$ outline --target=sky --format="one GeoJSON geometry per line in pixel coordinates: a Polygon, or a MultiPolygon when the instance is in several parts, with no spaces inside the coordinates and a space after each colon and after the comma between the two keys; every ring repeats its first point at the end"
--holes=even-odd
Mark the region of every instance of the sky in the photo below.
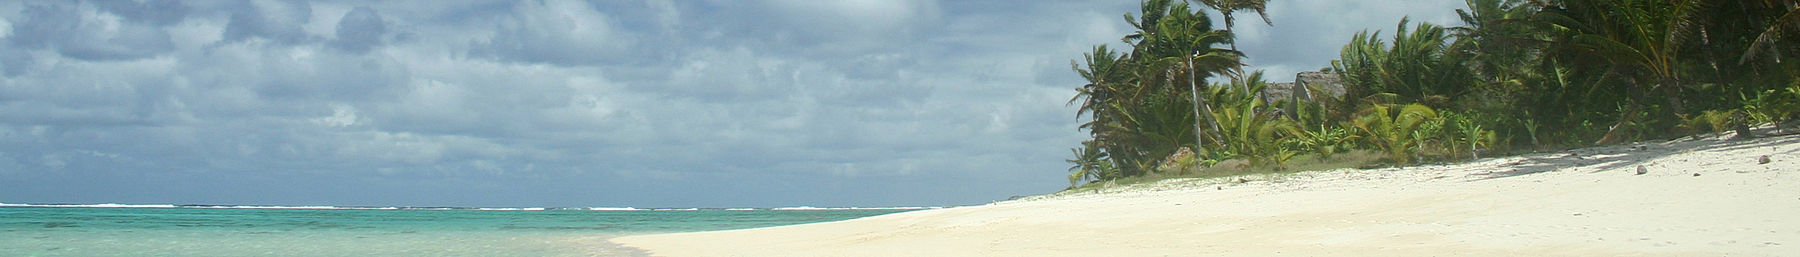
{"type": "MultiPolygon", "coordinates": [[[[1069,149],[1086,138],[1068,101],[1083,82],[1069,64],[1097,43],[1116,46],[1130,30],[1121,15],[1138,10],[1136,1],[743,0],[311,1],[125,1],[0,1],[0,202],[387,206],[618,207],[938,206],[982,204],[1013,196],[1052,193],[1067,186],[1069,149]]],[[[1461,0],[1272,0],[1268,9],[1272,27],[1249,15],[1238,15],[1239,45],[1252,69],[1268,70],[1272,82],[1292,81],[1292,73],[1326,67],[1355,32],[1392,29],[1401,18],[1453,25],[1461,0]]]]}

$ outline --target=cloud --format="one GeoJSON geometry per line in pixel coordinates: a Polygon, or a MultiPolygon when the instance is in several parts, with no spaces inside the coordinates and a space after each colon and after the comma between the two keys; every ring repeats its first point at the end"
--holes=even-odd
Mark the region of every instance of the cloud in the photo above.
{"type": "MultiPolygon", "coordinates": [[[[1119,14],[1136,10],[1135,2],[1053,1],[590,1],[556,0],[449,2],[427,5],[408,2],[260,1],[214,3],[157,1],[0,5],[6,44],[0,51],[0,188],[7,188],[6,202],[121,202],[384,205],[734,206],[967,204],[1062,188],[1067,149],[1083,139],[1067,101],[1080,81],[1067,64],[1095,44],[1115,44],[1127,29],[1119,14]]],[[[1326,7],[1274,6],[1277,27],[1264,31],[1258,43],[1243,45],[1260,67],[1306,69],[1323,64],[1348,37],[1343,27],[1310,16],[1361,19],[1358,15],[1313,13],[1331,8],[1389,15],[1394,12],[1365,4],[1321,2],[1326,7]],[[1319,49],[1280,53],[1285,44],[1319,49]]],[[[1368,18],[1379,29],[1391,28],[1392,21],[1368,18]]]]}
{"type": "Polygon", "coordinates": [[[767,0],[763,1],[710,1],[685,15],[689,17],[707,17],[709,24],[697,25],[692,22],[685,23],[685,36],[691,39],[742,45],[764,51],[779,51],[783,54],[802,55],[815,58],[824,58],[897,51],[918,46],[921,39],[939,35],[934,33],[943,23],[943,9],[937,1],[925,0],[879,1],[809,1],[767,0]]]}
{"type": "Polygon", "coordinates": [[[510,7],[512,12],[498,17],[492,17],[492,36],[476,43],[469,55],[508,61],[565,65],[581,65],[613,61],[636,43],[634,36],[613,26],[614,21],[606,14],[600,12],[584,2],[572,0],[539,0],[535,1],[520,1],[510,7]]]}
{"type": "Polygon", "coordinates": [[[190,11],[189,7],[176,0],[151,0],[147,1],[92,1],[101,9],[136,22],[146,23],[155,26],[169,26],[183,21],[190,11]]]}
{"type": "Polygon", "coordinates": [[[408,68],[401,61],[378,55],[362,56],[336,53],[315,45],[287,47],[261,43],[241,43],[216,47],[206,55],[192,58],[202,62],[188,67],[188,78],[193,82],[211,86],[243,87],[254,92],[259,100],[280,101],[338,101],[380,99],[399,94],[400,87],[407,79],[408,68]]]}
{"type": "Polygon", "coordinates": [[[223,33],[224,40],[220,43],[234,43],[252,39],[261,39],[283,44],[297,44],[304,43],[314,40],[314,36],[306,33],[301,26],[310,21],[312,14],[311,4],[304,2],[268,0],[240,2],[230,11],[229,21],[223,33]]]}
{"type": "Polygon", "coordinates": [[[779,30],[777,37],[792,37],[802,44],[840,43],[880,45],[886,43],[905,43],[907,38],[916,38],[921,33],[928,33],[929,26],[939,24],[941,16],[939,4],[933,0],[910,0],[890,1],[868,0],[834,1],[772,0],[758,3],[767,13],[762,14],[778,22],[775,28],[800,28],[779,30]]]}
{"type": "MultiPolygon", "coordinates": [[[[1073,140],[1073,130],[1043,125],[1062,123],[1061,89],[1032,89],[1034,97],[1010,98],[1006,102],[950,107],[991,96],[1011,95],[1012,79],[1039,77],[993,69],[959,70],[963,67],[1061,62],[1062,56],[1036,58],[1026,54],[963,57],[943,67],[921,67],[925,58],[954,53],[952,47],[926,46],[914,50],[881,48],[829,58],[827,53],[801,51],[805,46],[774,47],[755,43],[758,39],[668,45],[648,50],[669,60],[610,66],[599,57],[533,60],[529,54],[457,56],[491,50],[494,44],[447,40],[507,26],[472,21],[519,22],[516,15],[549,10],[530,5],[491,16],[472,15],[467,22],[416,23],[439,13],[384,11],[381,6],[351,9],[336,21],[313,19],[298,9],[337,8],[300,3],[259,2],[244,6],[218,6],[195,10],[199,20],[163,30],[198,38],[162,60],[138,62],[141,75],[86,77],[90,83],[131,86],[98,88],[109,97],[27,82],[84,83],[69,76],[92,70],[120,70],[122,63],[86,63],[27,73],[8,88],[31,91],[20,104],[37,108],[72,108],[106,115],[62,115],[64,123],[53,123],[23,111],[5,112],[8,128],[25,129],[52,124],[46,131],[79,132],[25,146],[83,145],[119,154],[118,160],[70,163],[152,166],[143,173],[202,173],[250,181],[292,176],[417,177],[409,181],[441,181],[472,177],[512,183],[547,177],[674,180],[667,183],[710,183],[719,178],[785,184],[778,191],[820,187],[767,179],[840,183],[868,178],[983,176],[968,169],[1024,171],[996,153],[966,154],[969,149],[990,152],[1028,149],[1009,142],[1027,134],[1039,144],[1073,140]],[[135,138],[141,147],[109,146],[88,138],[135,138]],[[396,27],[419,33],[417,41],[388,42],[396,27]],[[338,24],[334,36],[321,36],[305,28],[321,22],[338,24]],[[96,129],[99,121],[137,122],[134,129],[96,129]],[[249,19],[244,13],[289,13],[265,19],[249,19]],[[1050,122],[1020,120],[1054,116],[1050,122]],[[208,27],[217,37],[206,43],[208,27]],[[972,140],[968,134],[992,135],[972,140]],[[96,102],[81,99],[122,99],[96,102]]],[[[683,39],[706,38],[705,34],[620,32],[683,39]]],[[[47,152],[14,147],[0,153],[47,152]]],[[[18,159],[45,168],[41,157],[18,159]]],[[[653,27],[699,26],[656,22],[653,27]]],[[[579,13],[591,17],[608,17],[608,13],[579,13]]],[[[1004,47],[1004,41],[975,47],[1004,47]]],[[[717,24],[698,30],[712,30],[731,25],[717,24]]],[[[1055,147],[1035,151],[1061,153],[1055,147]]],[[[880,42],[847,37],[854,42],[880,42]]]]}
{"type": "Polygon", "coordinates": [[[107,127],[151,124],[172,114],[165,97],[174,85],[156,79],[175,67],[174,59],[168,57],[127,61],[90,62],[41,54],[34,56],[55,64],[32,74],[25,74],[0,80],[0,105],[7,110],[0,113],[0,124],[68,126],[77,127],[107,127]],[[97,70],[107,71],[100,74],[97,70]]]}
{"type": "Polygon", "coordinates": [[[368,51],[372,48],[384,44],[387,40],[389,30],[387,22],[373,9],[366,7],[358,7],[343,16],[335,28],[336,37],[332,44],[341,49],[356,53],[363,53],[368,51]]]}
{"type": "MultiPolygon", "coordinates": [[[[129,60],[150,57],[173,50],[169,36],[153,26],[128,22],[113,14],[84,5],[75,6],[61,5],[31,5],[25,7],[16,18],[9,19],[11,34],[6,38],[10,45],[17,48],[4,51],[48,50],[70,58],[85,60],[129,60]]],[[[14,70],[13,65],[26,66],[36,57],[25,57],[22,61],[28,63],[12,63],[7,69],[14,70]]],[[[12,54],[29,55],[21,53],[12,54]]]]}

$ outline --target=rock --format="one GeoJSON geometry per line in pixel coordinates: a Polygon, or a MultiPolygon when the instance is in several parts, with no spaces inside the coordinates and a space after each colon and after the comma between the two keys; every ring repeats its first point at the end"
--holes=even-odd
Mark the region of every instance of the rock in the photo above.
{"type": "Polygon", "coordinates": [[[1163,159],[1157,167],[1157,171],[1168,173],[1170,172],[1184,174],[1192,167],[1193,162],[1189,161],[1184,164],[1184,160],[1190,160],[1194,158],[1195,153],[1188,147],[1180,147],[1176,152],[1163,159]]]}
{"type": "Polygon", "coordinates": [[[1271,83],[1259,94],[1265,101],[1286,100],[1297,103],[1320,104],[1319,99],[1340,98],[1346,93],[1346,88],[1338,74],[1325,71],[1306,71],[1296,74],[1294,82],[1286,83],[1271,83]]]}
{"type": "Polygon", "coordinates": [[[1648,173],[1648,172],[1647,168],[1641,165],[1638,165],[1636,171],[1636,175],[1643,175],[1648,173]]]}
{"type": "Polygon", "coordinates": [[[1249,167],[1249,163],[1247,160],[1239,159],[1229,159],[1218,162],[1210,167],[1219,168],[1231,168],[1240,169],[1249,167]]]}
{"type": "Polygon", "coordinates": [[[1701,174],[1699,173],[1694,173],[1693,176],[1696,177],[1701,176],[1701,174]]]}
{"type": "Polygon", "coordinates": [[[1246,183],[1250,181],[1250,180],[1243,178],[1238,178],[1234,181],[1237,183],[1246,183]]]}
{"type": "Polygon", "coordinates": [[[1763,164],[1767,164],[1771,162],[1771,161],[1768,155],[1763,155],[1758,158],[1758,163],[1759,165],[1763,164]]]}

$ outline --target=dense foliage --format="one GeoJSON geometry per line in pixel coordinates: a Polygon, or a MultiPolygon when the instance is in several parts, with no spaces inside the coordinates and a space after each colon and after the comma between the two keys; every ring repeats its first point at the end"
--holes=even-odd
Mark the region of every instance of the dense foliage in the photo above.
{"type": "MultiPolygon", "coordinates": [[[[1750,125],[1792,122],[1800,108],[1800,12],[1799,0],[1467,0],[1467,8],[1456,10],[1463,23],[1452,27],[1402,20],[1387,39],[1381,31],[1356,33],[1326,70],[1338,74],[1345,88],[1342,97],[1299,101],[1266,98],[1262,72],[1245,72],[1230,31],[1233,12],[1253,11],[1260,15],[1268,0],[1198,1],[1204,8],[1195,8],[1186,1],[1152,0],[1142,2],[1140,13],[1124,17],[1137,31],[1123,38],[1131,49],[1115,50],[1100,44],[1073,66],[1088,82],[1069,103],[1079,105],[1080,126],[1093,136],[1074,151],[1070,177],[1072,187],[1084,181],[1113,179],[1227,164],[1279,168],[1299,154],[1322,160],[1356,149],[1380,152],[1386,164],[1403,165],[1421,162],[1479,158],[1483,152],[1520,151],[1634,141],[1733,130],[1746,137],[1750,125]],[[1221,13],[1228,25],[1219,30],[1212,25],[1207,9],[1221,13]]],[[[1294,94],[1330,96],[1316,87],[1299,87],[1294,94]]]]}

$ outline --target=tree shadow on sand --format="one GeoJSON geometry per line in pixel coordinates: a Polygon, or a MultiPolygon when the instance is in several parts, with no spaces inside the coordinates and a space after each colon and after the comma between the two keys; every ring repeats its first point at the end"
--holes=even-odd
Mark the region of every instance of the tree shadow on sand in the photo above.
{"type": "MultiPolygon", "coordinates": [[[[1768,136],[1774,128],[1764,127],[1758,129],[1756,133],[1767,136],[1745,139],[1733,139],[1734,133],[1725,133],[1718,135],[1691,136],[1658,143],[1650,142],[1642,142],[1632,144],[1575,149],[1554,153],[1532,154],[1506,158],[1515,160],[1501,162],[1498,166],[1508,170],[1497,172],[1470,174],[1468,181],[1474,181],[1506,178],[1576,168],[1589,168],[1594,170],[1589,173],[1595,173],[1652,164],[1653,161],[1669,156],[1691,152],[1721,151],[1734,151],[1800,142],[1800,136],[1790,133],[1768,136]]],[[[1784,154],[1800,151],[1800,148],[1789,148],[1778,152],[1773,150],[1766,154],[1784,154]]],[[[1756,162],[1755,158],[1741,161],[1756,162]]]]}

